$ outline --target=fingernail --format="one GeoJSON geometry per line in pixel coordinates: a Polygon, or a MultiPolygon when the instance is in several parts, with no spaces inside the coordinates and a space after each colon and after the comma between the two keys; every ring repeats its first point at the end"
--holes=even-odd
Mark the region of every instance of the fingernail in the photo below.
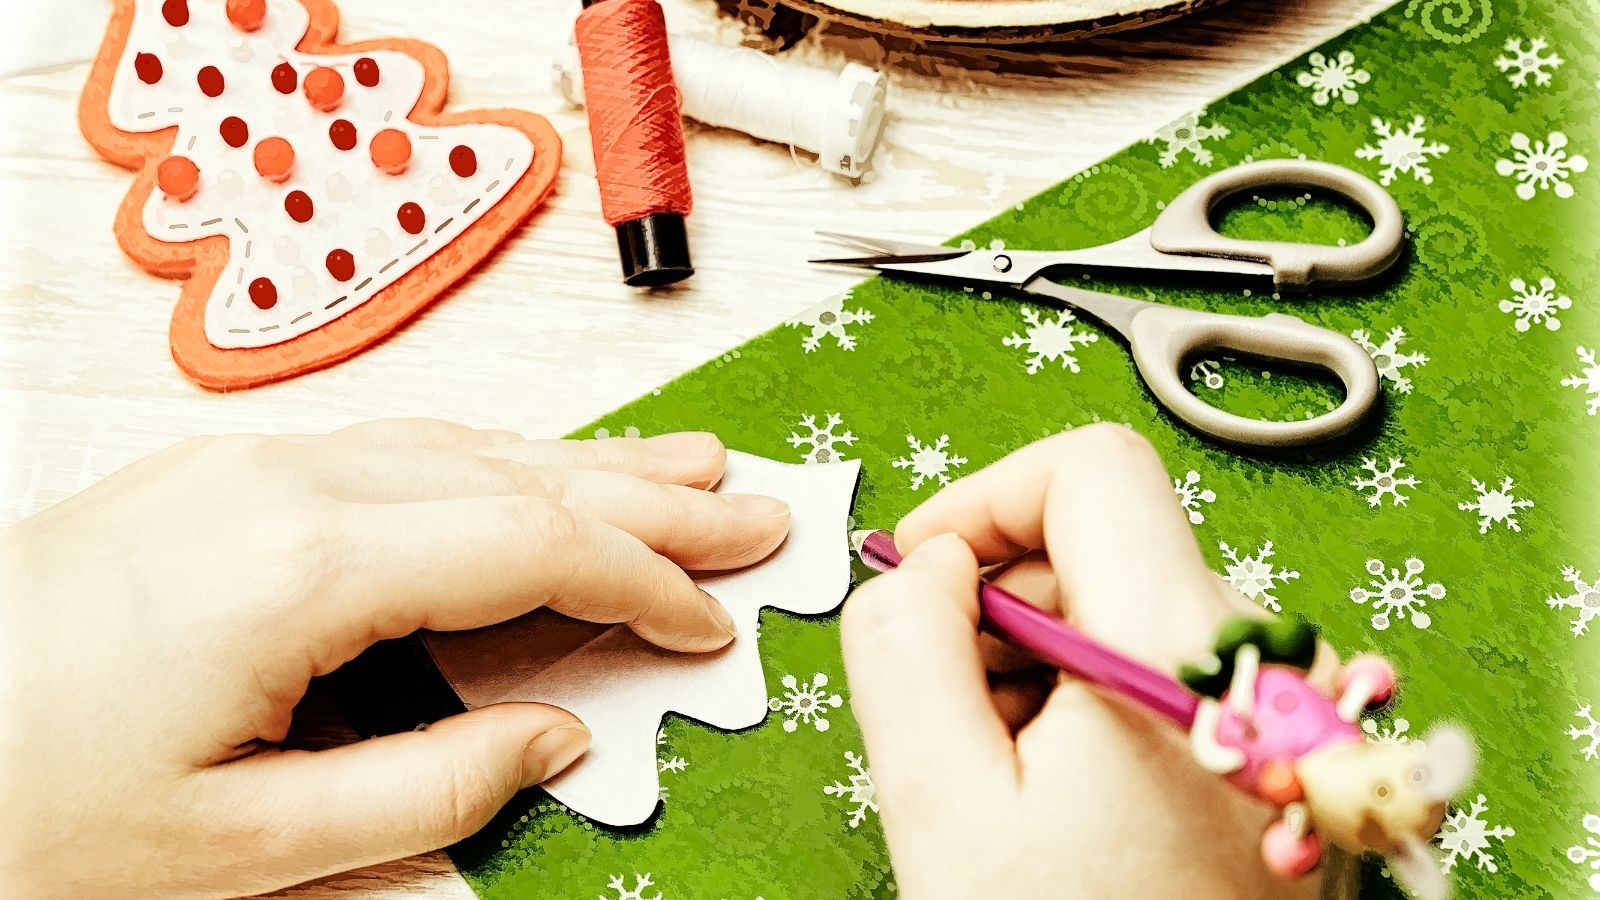
{"type": "Polygon", "coordinates": [[[528,788],[547,780],[565,769],[586,752],[590,744],[591,733],[581,722],[571,722],[545,732],[533,739],[524,750],[522,772],[522,788],[528,788]]]}
{"type": "Polygon", "coordinates": [[[747,515],[764,518],[776,518],[789,516],[790,508],[788,504],[778,499],[764,495],[731,493],[720,495],[737,511],[747,515]]]}
{"type": "Polygon", "coordinates": [[[676,432],[652,437],[645,439],[646,444],[651,450],[666,455],[698,458],[716,455],[722,448],[721,442],[715,435],[708,432],[676,432]]]}
{"type": "Polygon", "coordinates": [[[946,556],[952,552],[960,545],[964,543],[963,537],[954,532],[945,532],[930,538],[919,545],[906,555],[906,561],[922,558],[934,559],[946,556]]]}
{"type": "Polygon", "coordinates": [[[730,638],[737,636],[736,626],[729,612],[720,602],[710,595],[706,594],[706,606],[715,621],[730,638]]]}

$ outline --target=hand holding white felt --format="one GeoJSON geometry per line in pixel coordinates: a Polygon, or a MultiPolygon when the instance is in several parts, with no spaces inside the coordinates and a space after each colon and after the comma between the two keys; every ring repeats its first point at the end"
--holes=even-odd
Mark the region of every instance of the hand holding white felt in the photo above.
{"type": "Polygon", "coordinates": [[[565,769],[589,747],[589,731],[568,712],[538,703],[493,704],[412,732],[313,753],[276,748],[310,679],[339,667],[374,641],[415,631],[484,627],[544,606],[590,622],[628,623],[626,631],[672,651],[710,651],[728,644],[734,630],[727,612],[684,572],[743,568],[769,555],[789,530],[787,505],[767,497],[708,492],[722,476],[726,451],[712,434],[592,441],[525,441],[515,435],[423,420],[372,423],[324,436],[198,438],[150,457],[0,535],[0,710],[0,834],[0,895],[246,894],[438,847],[476,830],[511,794],[565,769]]]}
{"type": "MultiPolygon", "coordinates": [[[[1318,896],[1329,871],[1291,883],[1266,871],[1257,844],[1275,812],[1194,763],[1185,733],[1164,720],[1067,677],[1040,671],[1024,653],[977,632],[979,566],[1021,560],[991,578],[1004,589],[1068,618],[1075,626],[1116,649],[1171,673],[1180,661],[1204,655],[1222,621],[1246,611],[1263,614],[1207,568],[1161,462],[1147,442],[1121,426],[1093,425],[1041,441],[947,487],[900,522],[895,541],[906,557],[900,568],[872,579],[848,599],[843,616],[843,645],[854,711],[861,726],[900,895],[905,898],[1062,896],[1067,897],[1306,898],[1318,896]]],[[[1333,656],[1323,647],[1314,677],[1325,677],[1333,656]]]]}

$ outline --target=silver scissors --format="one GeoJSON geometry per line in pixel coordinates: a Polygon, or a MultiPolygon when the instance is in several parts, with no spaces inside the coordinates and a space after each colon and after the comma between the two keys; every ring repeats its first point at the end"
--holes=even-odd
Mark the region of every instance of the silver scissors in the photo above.
{"type": "Polygon", "coordinates": [[[1349,337],[1280,312],[1257,317],[1199,311],[1061,285],[1043,276],[1057,267],[1215,273],[1269,280],[1281,291],[1304,290],[1316,284],[1359,282],[1378,276],[1396,262],[1403,250],[1403,215],[1392,196],[1369,178],[1339,165],[1307,160],[1265,160],[1242,164],[1207,176],[1177,196],[1146,229],[1104,245],[1064,251],[958,249],[821,232],[822,236],[867,250],[876,255],[811,262],[869,268],[891,274],[918,275],[997,284],[1059,300],[1095,318],[1125,338],[1143,380],[1162,405],[1196,430],[1222,442],[1253,447],[1294,447],[1325,441],[1353,431],[1374,406],[1378,396],[1378,374],[1372,357],[1349,337]],[[1182,368],[1196,354],[1219,349],[1326,370],[1341,380],[1345,395],[1342,405],[1317,417],[1296,421],[1258,420],[1231,413],[1200,400],[1183,384],[1182,368]],[[1372,220],[1372,232],[1360,242],[1347,246],[1237,239],[1218,234],[1210,220],[1217,202],[1240,191],[1266,187],[1315,188],[1339,194],[1361,207],[1372,220]]]}

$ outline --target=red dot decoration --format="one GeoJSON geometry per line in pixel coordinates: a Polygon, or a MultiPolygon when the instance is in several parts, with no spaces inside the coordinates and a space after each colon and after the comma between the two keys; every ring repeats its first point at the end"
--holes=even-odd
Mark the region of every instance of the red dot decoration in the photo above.
{"type": "Polygon", "coordinates": [[[332,111],[340,104],[344,90],[344,81],[342,76],[331,67],[318,66],[305,76],[303,87],[306,98],[315,109],[325,112],[332,111]]]}
{"type": "Polygon", "coordinates": [[[425,214],[419,205],[414,202],[406,202],[400,206],[397,212],[397,218],[400,225],[407,233],[414,234],[420,233],[426,224],[425,214]]]}
{"type": "Polygon", "coordinates": [[[189,12],[187,0],[166,0],[162,7],[162,13],[166,22],[173,27],[181,27],[187,24],[189,20],[189,12]]]}
{"type": "Polygon", "coordinates": [[[449,155],[449,163],[453,172],[460,177],[464,178],[472,176],[477,170],[477,162],[475,153],[471,148],[464,145],[459,145],[452,149],[449,155]]]}
{"type": "Polygon", "coordinates": [[[226,0],[225,11],[228,19],[239,29],[246,32],[251,32],[260,28],[264,22],[267,12],[266,0],[226,0]]]}
{"type": "Polygon", "coordinates": [[[295,69],[291,64],[284,62],[275,67],[271,73],[271,81],[274,88],[281,94],[290,94],[294,92],[298,84],[298,76],[295,69]]]}
{"type": "Polygon", "coordinates": [[[290,218],[299,223],[308,222],[313,216],[314,208],[312,200],[303,190],[293,190],[285,197],[284,204],[285,209],[290,218]]]}
{"type": "Polygon", "coordinates": [[[145,84],[155,84],[161,80],[163,73],[163,68],[159,59],[154,54],[141,52],[135,55],[134,65],[137,77],[145,84]]]}
{"type": "Polygon", "coordinates": [[[365,87],[374,87],[379,83],[380,77],[379,67],[373,58],[363,57],[355,62],[353,68],[354,77],[359,84],[365,87]]]}
{"type": "Polygon", "coordinates": [[[329,126],[329,139],[333,146],[342,151],[352,150],[357,145],[358,135],[355,126],[346,119],[337,119],[329,126]]]}
{"type": "Polygon", "coordinates": [[[411,143],[405,133],[397,129],[390,128],[379,131],[373,138],[369,146],[370,156],[375,166],[386,174],[397,175],[405,171],[411,157],[411,143]]]}
{"type": "Polygon", "coordinates": [[[200,89],[207,97],[215,98],[223,93],[225,86],[225,81],[221,71],[214,66],[204,66],[197,74],[197,82],[200,89]]]}
{"type": "Polygon", "coordinates": [[[183,156],[171,156],[162,161],[157,168],[156,176],[158,186],[167,197],[178,202],[183,202],[193,197],[199,186],[199,169],[193,161],[183,156]]]}
{"type": "Polygon", "coordinates": [[[230,116],[222,120],[219,126],[220,135],[225,143],[234,148],[243,147],[249,140],[249,130],[247,124],[240,118],[236,116],[230,116]]]}
{"type": "Polygon", "coordinates": [[[273,308],[277,302],[278,296],[276,287],[268,278],[262,277],[253,280],[248,287],[248,293],[252,303],[260,309],[265,310],[273,308]]]}
{"type": "Polygon", "coordinates": [[[332,277],[340,282],[347,282],[353,277],[355,270],[353,255],[349,251],[342,249],[336,249],[328,253],[325,261],[326,267],[332,277]]]}

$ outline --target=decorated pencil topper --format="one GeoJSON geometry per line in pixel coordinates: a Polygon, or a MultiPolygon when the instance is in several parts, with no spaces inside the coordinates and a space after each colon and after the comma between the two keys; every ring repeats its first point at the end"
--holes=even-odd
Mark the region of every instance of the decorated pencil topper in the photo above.
{"type": "Polygon", "coordinates": [[[139,172],[117,215],[115,231],[124,252],[155,274],[185,280],[170,326],[171,354],[186,374],[205,387],[222,390],[250,387],[335,363],[381,339],[426,307],[487,258],[547,195],[560,165],[560,139],[542,117],[515,109],[444,113],[448,77],[444,55],[431,45],[406,38],[337,45],[338,11],[330,0],[116,0],[106,35],[79,104],[80,128],[101,156],[139,172]]]}
{"type": "Polygon", "coordinates": [[[1202,698],[1189,733],[1196,760],[1244,790],[1281,808],[1284,815],[1263,835],[1262,857],[1272,871],[1291,877],[1311,872],[1321,859],[1325,841],[1354,854],[1372,850],[1387,855],[1391,871],[1421,898],[1437,898],[1447,894],[1447,884],[1427,846],[1445,818],[1447,803],[1471,777],[1475,750],[1465,732],[1450,726],[1435,726],[1421,741],[1404,744],[1368,743],[1357,724],[1362,712],[1382,707],[1393,695],[1397,679],[1389,662],[1375,655],[1358,656],[1341,669],[1336,697],[1319,691],[1306,679],[1317,645],[1314,629],[1300,620],[1238,618],[1220,629],[1212,656],[1180,670],[1180,680],[1202,698]]]}

